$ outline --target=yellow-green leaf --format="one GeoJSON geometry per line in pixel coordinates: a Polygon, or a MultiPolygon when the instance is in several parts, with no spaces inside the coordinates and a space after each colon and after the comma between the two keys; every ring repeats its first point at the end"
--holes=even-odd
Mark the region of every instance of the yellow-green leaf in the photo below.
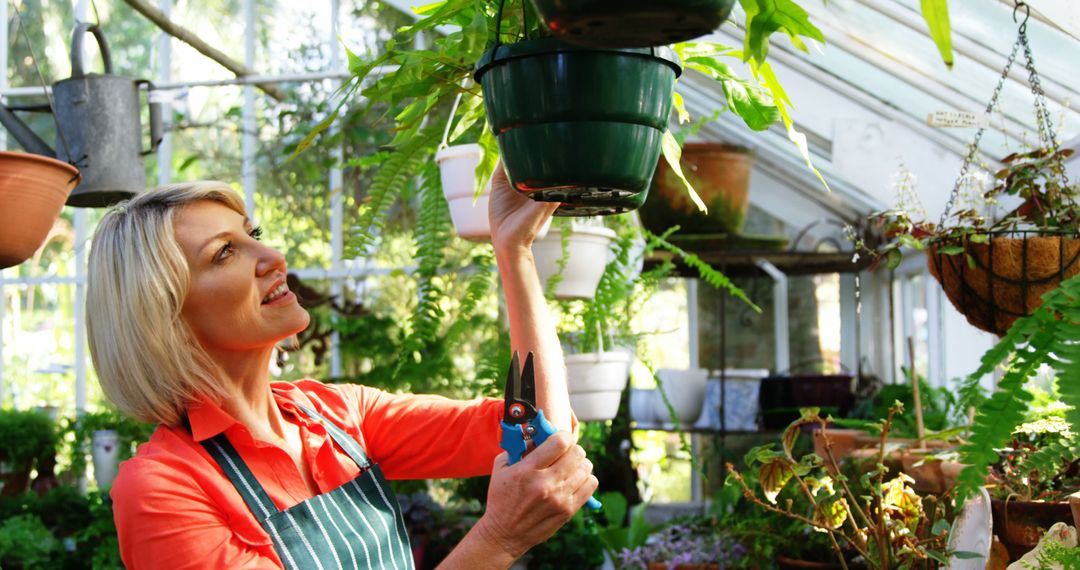
{"type": "Polygon", "coordinates": [[[951,69],[954,64],[951,41],[951,28],[948,10],[947,0],[921,0],[921,9],[922,15],[928,26],[930,34],[938,49],[947,68],[951,69]]]}
{"type": "Polygon", "coordinates": [[[677,91],[673,93],[673,106],[677,112],[678,118],[680,124],[685,123],[690,121],[690,116],[686,109],[683,97],[677,91]]]}
{"type": "Polygon", "coordinates": [[[766,498],[771,503],[776,504],[776,497],[786,484],[792,478],[792,472],[787,459],[782,457],[777,457],[763,464],[758,472],[759,483],[766,498]]]}
{"type": "Polygon", "coordinates": [[[662,141],[662,149],[664,157],[675,174],[684,184],[691,199],[698,208],[704,213],[708,213],[707,207],[691,184],[686,178],[681,167],[681,147],[670,130],[665,130],[662,141]]]}

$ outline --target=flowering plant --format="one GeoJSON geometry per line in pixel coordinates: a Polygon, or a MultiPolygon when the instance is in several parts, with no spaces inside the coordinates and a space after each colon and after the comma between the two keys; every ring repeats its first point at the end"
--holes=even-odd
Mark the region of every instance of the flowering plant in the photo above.
{"type": "Polygon", "coordinates": [[[659,563],[669,570],[674,570],[682,565],[714,565],[719,569],[730,568],[734,564],[742,560],[746,553],[746,547],[731,538],[720,535],[702,520],[698,522],[686,522],[669,526],[649,537],[644,545],[633,548],[624,548],[616,562],[617,566],[620,570],[646,570],[659,563]]]}

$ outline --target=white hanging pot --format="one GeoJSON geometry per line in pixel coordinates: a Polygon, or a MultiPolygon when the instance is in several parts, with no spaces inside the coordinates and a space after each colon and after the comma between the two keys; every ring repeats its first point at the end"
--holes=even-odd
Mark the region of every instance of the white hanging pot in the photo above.
{"type": "MultiPolygon", "coordinates": [[[[700,416],[705,399],[708,373],[707,369],[696,368],[687,370],[671,369],[657,369],[657,375],[663,384],[663,389],[674,410],[676,418],[680,425],[688,426],[694,423],[700,416]]],[[[671,416],[662,396],[658,394],[654,401],[656,415],[659,421],[666,423],[671,423],[671,416]]]]}
{"type": "Polygon", "coordinates": [[[476,241],[490,241],[490,228],[488,218],[488,205],[491,188],[490,180],[485,187],[481,196],[474,198],[475,182],[475,172],[482,155],[482,148],[477,144],[465,144],[441,148],[437,151],[435,159],[439,167],[443,190],[450,207],[451,217],[458,235],[464,239],[476,241]]]}
{"type": "Polygon", "coordinates": [[[570,355],[565,356],[569,394],[572,408],[579,421],[600,421],[614,418],[618,410],[621,394],[627,385],[633,354],[626,351],[608,351],[594,353],[570,355]]]}
{"type": "MultiPolygon", "coordinates": [[[[559,299],[589,299],[594,297],[596,288],[608,262],[610,253],[610,246],[616,235],[613,230],[599,226],[588,226],[574,223],[571,227],[567,252],[568,258],[555,291],[555,297],[559,299]]],[[[561,231],[552,231],[534,242],[532,250],[541,284],[545,286],[550,278],[557,273],[562,255],[561,231]]]]}
{"type": "Polygon", "coordinates": [[[119,460],[119,438],[116,430],[99,430],[94,432],[92,443],[92,457],[94,469],[94,477],[100,490],[110,488],[118,472],[119,460]]]}

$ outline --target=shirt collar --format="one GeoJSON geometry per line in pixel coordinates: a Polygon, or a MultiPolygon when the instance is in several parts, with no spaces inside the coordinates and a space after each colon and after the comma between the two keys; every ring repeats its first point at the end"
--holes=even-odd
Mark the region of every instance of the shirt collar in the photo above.
{"type": "MultiPolygon", "coordinates": [[[[205,396],[200,396],[188,410],[188,417],[193,438],[196,442],[200,442],[222,433],[239,422],[210,398],[205,396]]],[[[297,416],[304,424],[308,423],[311,419],[297,407],[303,405],[313,409],[313,404],[303,392],[290,382],[274,382],[271,386],[275,401],[283,412],[290,412],[297,416]]]]}

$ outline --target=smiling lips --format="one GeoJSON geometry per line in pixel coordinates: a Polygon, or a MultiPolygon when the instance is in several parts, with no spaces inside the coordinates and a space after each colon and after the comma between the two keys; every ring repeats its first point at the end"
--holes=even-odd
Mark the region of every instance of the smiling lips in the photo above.
{"type": "Polygon", "coordinates": [[[261,301],[263,305],[270,303],[279,299],[290,292],[286,283],[282,283],[275,288],[261,301]]]}

